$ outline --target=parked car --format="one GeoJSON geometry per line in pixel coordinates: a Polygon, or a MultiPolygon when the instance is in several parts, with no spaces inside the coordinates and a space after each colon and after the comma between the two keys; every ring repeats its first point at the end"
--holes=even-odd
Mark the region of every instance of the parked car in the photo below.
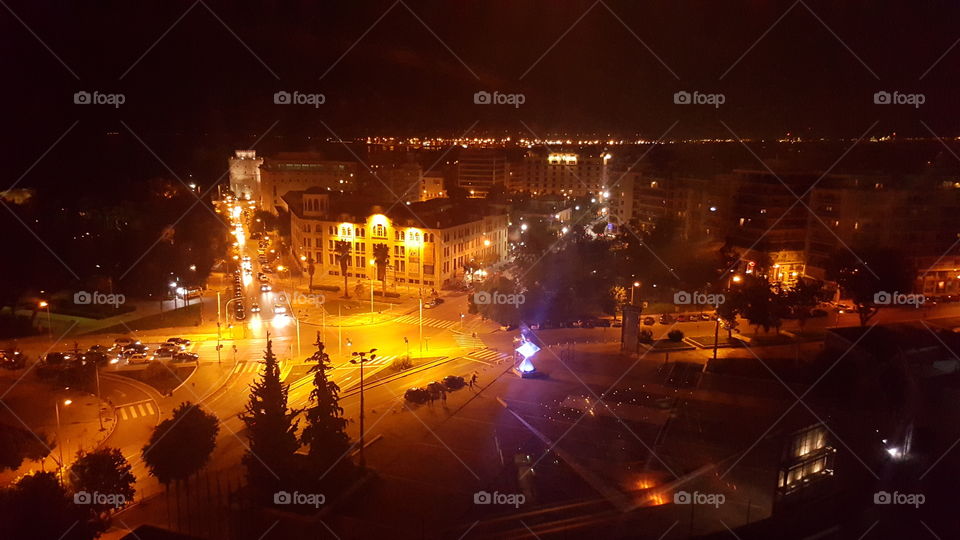
{"type": "Polygon", "coordinates": [[[463,388],[466,384],[465,379],[460,376],[448,375],[442,379],[442,383],[448,391],[454,391],[463,388]]]}
{"type": "Polygon", "coordinates": [[[678,314],[676,318],[676,322],[687,322],[688,320],[688,316],[684,314],[678,314]]]}
{"type": "Polygon", "coordinates": [[[669,314],[662,314],[659,319],[659,323],[662,324],[666,325],[667,324],[671,324],[675,322],[675,319],[669,314]]]}
{"type": "Polygon", "coordinates": [[[643,324],[649,326],[653,325],[657,322],[656,321],[653,316],[648,316],[643,319],[643,324]]]}
{"type": "Polygon", "coordinates": [[[711,315],[706,313],[702,313],[699,317],[701,321],[710,321],[711,319],[711,315]]]}
{"type": "Polygon", "coordinates": [[[511,325],[502,325],[500,326],[500,330],[505,331],[511,331],[516,329],[515,325],[509,324],[511,325]]]}
{"type": "Polygon", "coordinates": [[[178,354],[179,349],[167,348],[162,347],[154,353],[154,357],[159,360],[171,360],[178,354]]]}
{"type": "Polygon", "coordinates": [[[424,308],[429,309],[438,306],[444,303],[444,300],[441,298],[434,298],[424,303],[424,308]]]}
{"type": "Polygon", "coordinates": [[[611,320],[607,319],[598,319],[595,324],[599,327],[610,327],[613,325],[612,324],[611,320]]]}
{"type": "Polygon", "coordinates": [[[404,395],[405,400],[415,403],[421,404],[425,403],[429,400],[430,394],[427,390],[419,387],[412,387],[407,390],[404,395]]]}
{"type": "Polygon", "coordinates": [[[816,309],[811,310],[810,315],[812,317],[824,317],[828,315],[827,311],[823,309],[816,308],[816,309]]]}

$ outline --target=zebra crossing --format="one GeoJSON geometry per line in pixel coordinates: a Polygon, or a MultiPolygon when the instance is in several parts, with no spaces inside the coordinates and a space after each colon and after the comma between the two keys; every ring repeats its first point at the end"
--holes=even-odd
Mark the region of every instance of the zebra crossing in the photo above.
{"type": "MultiPolygon", "coordinates": [[[[455,321],[441,320],[427,317],[423,317],[423,325],[435,328],[443,329],[447,329],[460,324],[460,321],[455,321]]],[[[394,322],[413,325],[420,325],[420,319],[419,315],[407,315],[395,319],[394,322]]]]}
{"type": "Polygon", "coordinates": [[[513,355],[489,349],[484,349],[486,350],[476,351],[465,355],[465,358],[483,363],[494,364],[494,363],[498,364],[506,360],[511,360],[513,355]]]}
{"type": "Polygon", "coordinates": [[[156,414],[156,410],[151,400],[141,402],[137,402],[125,405],[118,406],[115,408],[116,412],[122,420],[136,419],[137,418],[156,414]]]}
{"type": "Polygon", "coordinates": [[[367,360],[364,364],[365,366],[378,365],[387,365],[393,362],[394,359],[398,358],[399,355],[385,355],[381,356],[377,356],[374,360],[367,360]]]}
{"type": "MultiPolygon", "coordinates": [[[[259,361],[239,361],[235,366],[233,370],[233,374],[253,374],[258,375],[262,372],[263,362],[259,361]]],[[[292,364],[287,366],[285,362],[280,362],[280,367],[281,371],[280,378],[283,381],[293,368],[292,364]]]]}
{"type": "Polygon", "coordinates": [[[455,334],[454,338],[458,346],[462,348],[483,348],[487,345],[480,338],[467,334],[455,334]]]}

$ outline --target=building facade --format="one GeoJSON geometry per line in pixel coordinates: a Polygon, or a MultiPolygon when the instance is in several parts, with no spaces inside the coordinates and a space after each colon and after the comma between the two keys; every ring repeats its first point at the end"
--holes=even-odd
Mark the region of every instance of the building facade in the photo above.
{"type": "Polygon", "coordinates": [[[481,200],[458,207],[446,199],[437,199],[388,210],[390,205],[348,200],[316,188],[304,191],[288,193],[283,200],[291,218],[291,244],[294,257],[302,262],[312,258],[317,275],[342,276],[336,252],[337,241],[347,242],[351,245],[347,276],[359,279],[377,279],[373,250],[376,244],[387,244],[390,256],[386,274],[388,289],[406,285],[434,288],[449,287],[463,279],[463,265],[472,262],[491,264],[502,259],[508,252],[508,217],[506,213],[494,213],[481,200]]]}
{"type": "Polygon", "coordinates": [[[261,190],[260,203],[262,209],[274,213],[281,204],[281,200],[286,193],[293,191],[301,191],[313,188],[320,188],[328,192],[343,193],[356,191],[358,181],[358,163],[350,161],[340,161],[326,160],[321,154],[309,152],[285,152],[273,157],[265,158],[260,168],[261,190]]]}
{"type": "Polygon", "coordinates": [[[237,197],[256,201],[260,200],[260,167],[263,162],[263,157],[258,158],[255,150],[236,150],[234,155],[228,159],[230,189],[237,197]]]}
{"type": "Polygon", "coordinates": [[[517,176],[511,178],[512,190],[529,192],[533,195],[551,194],[571,197],[578,197],[605,192],[610,183],[608,163],[612,157],[608,152],[594,156],[578,153],[548,152],[550,153],[529,152],[518,166],[517,176]]]}
{"type": "Polygon", "coordinates": [[[477,197],[482,197],[492,189],[494,185],[505,185],[508,177],[509,166],[506,154],[503,150],[491,148],[468,148],[461,151],[456,167],[457,185],[467,191],[470,196],[477,197]]]}

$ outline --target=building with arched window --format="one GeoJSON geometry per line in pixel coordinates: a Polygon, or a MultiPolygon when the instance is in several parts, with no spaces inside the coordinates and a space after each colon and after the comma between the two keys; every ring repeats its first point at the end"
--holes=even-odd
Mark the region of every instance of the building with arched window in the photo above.
{"type": "Polygon", "coordinates": [[[488,204],[483,200],[475,199],[454,203],[448,199],[393,205],[333,194],[321,188],[290,192],[283,198],[281,207],[289,213],[292,256],[298,260],[314,260],[315,275],[341,276],[341,269],[336,252],[337,242],[348,242],[351,248],[347,273],[350,278],[377,279],[374,257],[374,245],[387,244],[389,255],[386,275],[387,289],[409,286],[440,288],[451,285],[463,279],[465,266],[472,262],[485,266],[503,259],[508,252],[507,228],[508,218],[505,208],[488,204]]]}

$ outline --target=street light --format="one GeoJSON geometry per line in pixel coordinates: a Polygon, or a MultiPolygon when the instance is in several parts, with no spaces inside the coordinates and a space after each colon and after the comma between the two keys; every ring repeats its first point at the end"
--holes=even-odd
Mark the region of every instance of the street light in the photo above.
{"type": "Polygon", "coordinates": [[[356,351],[352,353],[353,359],[349,362],[359,365],[360,373],[360,464],[361,470],[365,469],[366,464],[364,450],[364,385],[363,364],[368,360],[375,360],[377,348],[373,348],[366,352],[360,351],[356,351]],[[365,357],[369,354],[369,358],[365,357]]]}
{"type": "MultiPolygon", "coordinates": [[[[64,444],[63,441],[60,417],[59,409],[60,403],[55,400],[55,411],[57,426],[57,433],[59,452],[59,457],[58,472],[60,479],[61,485],[63,485],[63,448],[64,444]]],[[[73,401],[69,399],[65,399],[63,402],[63,406],[69,406],[73,401]]]]}
{"type": "Polygon", "coordinates": [[[47,313],[48,325],[48,334],[50,339],[52,340],[52,322],[49,304],[47,301],[42,300],[38,303],[40,308],[45,308],[47,313]]]}
{"type": "Polygon", "coordinates": [[[635,303],[634,296],[636,289],[640,287],[641,283],[639,281],[635,281],[631,289],[631,303],[632,305],[636,305],[635,303]]]}

